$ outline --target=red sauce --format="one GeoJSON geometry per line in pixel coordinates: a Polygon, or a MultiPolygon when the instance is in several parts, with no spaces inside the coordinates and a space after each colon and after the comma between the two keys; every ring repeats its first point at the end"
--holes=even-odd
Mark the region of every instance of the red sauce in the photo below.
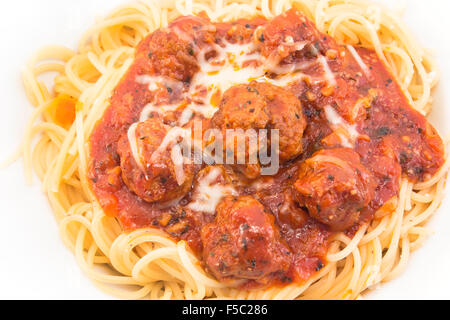
{"type": "MultiPolygon", "coordinates": [[[[361,223],[372,220],[374,212],[399,192],[399,178],[401,173],[414,182],[428,180],[444,163],[442,140],[425,118],[411,107],[397,82],[372,49],[355,48],[370,71],[369,76],[362,72],[361,67],[347,48],[339,45],[330,37],[319,32],[313,24],[293,10],[270,21],[260,18],[229,23],[208,24],[216,26],[216,33],[203,32],[195,27],[200,18],[184,17],[178,19],[169,26],[169,30],[181,30],[191,35],[197,46],[207,46],[211,41],[219,43],[222,38],[232,43],[252,41],[256,28],[262,26],[264,31],[258,36],[261,52],[267,56],[273,53],[280,54],[281,65],[308,61],[320,54],[328,57],[328,64],[334,74],[337,84],[333,88],[324,84],[300,80],[286,88],[290,90],[301,101],[307,125],[303,138],[303,152],[300,157],[285,164],[277,175],[265,179],[264,187],[258,188],[242,178],[238,191],[241,196],[249,195],[258,200],[274,218],[274,224],[279,232],[278,241],[289,250],[286,260],[290,265],[262,279],[249,279],[243,287],[280,284],[295,281],[305,281],[326,264],[327,241],[332,231],[325,225],[308,216],[305,208],[297,207],[293,199],[292,186],[296,179],[300,164],[319,150],[340,147],[340,140],[334,134],[326,118],[324,108],[329,105],[346,121],[355,125],[362,136],[356,140],[354,150],[361,156],[361,162],[373,175],[377,184],[374,197],[368,206],[362,210],[358,223],[346,231],[350,235],[355,232],[361,223]],[[307,45],[299,52],[285,52],[281,54],[277,51],[278,46],[289,35],[296,41],[306,41],[307,45]],[[354,115],[353,110],[359,99],[367,98],[365,105],[354,115]],[[285,212],[299,212],[294,216],[285,212]]],[[[147,203],[131,191],[122,180],[117,144],[119,139],[131,125],[139,120],[139,115],[145,105],[152,101],[175,102],[180,100],[180,93],[171,89],[154,96],[145,85],[137,82],[135,77],[145,74],[164,74],[184,82],[188,87],[190,79],[198,69],[191,60],[193,53],[189,43],[175,49],[185,53],[186,65],[173,68],[177,61],[170,54],[164,57],[165,43],[157,41],[157,32],[144,39],[137,49],[135,61],[114,91],[110,105],[96,126],[90,138],[90,168],[89,175],[93,190],[101,206],[108,215],[117,217],[126,232],[145,227],[161,228],[176,240],[185,239],[201,260],[204,246],[201,237],[201,230],[205,225],[214,221],[214,216],[193,212],[186,207],[191,197],[190,193],[174,207],[161,209],[157,204],[147,203]]],[[[304,68],[303,73],[313,77],[322,73],[316,67],[304,68]]],[[[207,126],[210,120],[202,119],[207,126]]]]}

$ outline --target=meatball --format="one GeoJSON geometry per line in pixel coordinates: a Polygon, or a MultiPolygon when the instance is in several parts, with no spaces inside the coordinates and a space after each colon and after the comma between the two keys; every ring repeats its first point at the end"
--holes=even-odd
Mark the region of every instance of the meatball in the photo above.
{"type": "MultiPolygon", "coordinates": [[[[261,83],[254,81],[249,84],[238,85],[231,88],[225,92],[221,101],[218,112],[212,117],[212,127],[219,128],[223,131],[224,138],[228,129],[240,129],[244,130],[253,129],[257,130],[262,129],[269,129],[267,145],[269,149],[271,133],[270,135],[270,129],[279,129],[279,157],[281,162],[285,162],[293,159],[302,153],[302,138],[306,125],[300,101],[290,92],[280,87],[267,83],[261,83]]],[[[248,162],[247,160],[264,146],[257,143],[249,143],[250,138],[248,134],[244,133],[248,148],[245,148],[245,153],[246,165],[240,167],[241,171],[249,178],[253,179],[259,176],[260,170],[260,165],[248,162]]],[[[231,144],[227,141],[229,145],[224,143],[225,150],[230,150],[234,151],[235,157],[239,157],[236,140],[231,144]]]]}
{"type": "Polygon", "coordinates": [[[218,31],[216,25],[211,22],[209,18],[205,12],[200,12],[198,15],[182,16],[176,19],[169,24],[168,29],[173,31],[183,39],[189,42],[194,49],[200,49],[209,46],[216,43],[216,32],[218,31]]]}
{"type": "Polygon", "coordinates": [[[118,143],[118,152],[120,159],[120,165],[122,173],[122,177],[126,185],[141,198],[148,202],[165,202],[177,199],[183,197],[191,188],[194,175],[194,165],[185,161],[182,157],[180,149],[176,147],[177,142],[176,138],[164,147],[161,147],[170,129],[157,119],[149,119],[146,121],[138,124],[121,137],[118,143]],[[138,155],[133,156],[133,148],[138,155]]]}
{"type": "Polygon", "coordinates": [[[338,231],[342,231],[352,226],[359,221],[361,211],[368,206],[371,201],[374,197],[376,185],[373,175],[361,164],[359,155],[351,149],[342,148],[338,149],[323,150],[316,153],[309,159],[300,165],[299,170],[298,179],[294,185],[297,200],[300,206],[305,207],[311,216],[320,222],[327,225],[333,230],[338,231]]]}
{"type": "Polygon", "coordinates": [[[202,228],[201,236],[204,248],[203,253],[205,263],[208,268],[217,279],[233,278],[258,280],[277,272],[287,271],[289,267],[289,251],[285,245],[281,243],[278,229],[274,226],[274,217],[266,212],[262,204],[253,198],[248,196],[238,198],[230,196],[223,199],[217,208],[217,215],[214,222],[202,228]]]}
{"type": "Polygon", "coordinates": [[[170,23],[168,27],[157,30],[139,44],[136,59],[142,60],[139,65],[143,67],[139,74],[159,75],[168,77],[182,82],[189,83],[196,73],[200,69],[197,58],[202,49],[210,46],[215,43],[216,28],[205,14],[201,14],[198,16],[183,16],[176,19],[170,23]]]}
{"type": "Polygon", "coordinates": [[[159,75],[164,76],[183,82],[189,82],[194,75],[200,69],[192,47],[188,42],[183,40],[173,31],[169,31],[157,30],[140,45],[137,58],[143,60],[141,74],[159,75]]]}

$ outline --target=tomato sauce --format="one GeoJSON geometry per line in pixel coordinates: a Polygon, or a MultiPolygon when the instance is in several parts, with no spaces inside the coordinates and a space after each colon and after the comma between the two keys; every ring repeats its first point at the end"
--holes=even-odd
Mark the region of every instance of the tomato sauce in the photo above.
{"type": "MultiPolygon", "coordinates": [[[[263,54],[280,54],[280,66],[310,61],[320,55],[327,57],[329,67],[335,78],[335,85],[300,80],[285,86],[301,101],[307,125],[303,138],[303,152],[300,157],[285,164],[275,176],[261,178],[257,183],[244,179],[235,187],[240,195],[249,195],[260,201],[268,212],[274,216],[274,222],[280,233],[280,241],[289,248],[289,270],[273,274],[271,281],[248,280],[243,286],[248,288],[304,281],[325,266],[329,238],[332,232],[328,227],[308,216],[305,209],[294,204],[291,186],[296,180],[299,165],[319,150],[339,147],[343,142],[333,129],[327,116],[326,108],[330,107],[347,123],[357,129],[359,134],[352,147],[360,155],[362,164],[373,173],[377,183],[374,200],[362,212],[360,222],[346,232],[351,236],[363,222],[370,221],[376,211],[399,192],[399,181],[401,174],[414,182],[425,181],[435,174],[444,162],[443,143],[436,131],[421,114],[413,109],[398,84],[373,50],[361,48],[354,49],[367,67],[366,73],[348,47],[339,45],[330,37],[319,32],[311,22],[300,18],[295,9],[270,21],[260,17],[250,20],[241,20],[229,23],[211,23],[216,29],[212,42],[218,43],[224,38],[231,42],[250,42],[257,35],[263,54]],[[291,36],[295,42],[300,36],[307,45],[301,52],[279,53],[277,43],[291,36]],[[292,211],[299,212],[294,217],[292,211]]],[[[90,136],[90,165],[89,176],[94,193],[106,214],[117,217],[125,231],[148,227],[158,228],[166,231],[174,240],[185,240],[201,260],[203,245],[200,234],[203,226],[214,221],[214,216],[194,212],[186,207],[192,196],[191,192],[175,205],[166,207],[144,201],[131,191],[122,180],[117,142],[133,123],[138,122],[141,111],[148,103],[156,100],[171,103],[182,99],[178,91],[171,88],[155,97],[148,89],[147,85],[136,82],[139,75],[160,73],[177,63],[170,56],[162,56],[164,44],[153,41],[151,34],[137,47],[135,61],[114,91],[110,104],[90,136]]],[[[169,29],[181,29],[193,37],[196,47],[208,43],[210,35],[192,27],[192,21],[199,18],[183,17],[170,24],[169,29]]],[[[184,86],[188,88],[190,79],[197,70],[196,65],[187,63],[188,67],[168,70],[170,76],[184,82],[184,86]]],[[[303,68],[303,73],[314,78],[322,73],[315,66],[303,68]]],[[[190,60],[193,53],[189,43],[177,49],[187,53],[185,59],[190,60]]]]}

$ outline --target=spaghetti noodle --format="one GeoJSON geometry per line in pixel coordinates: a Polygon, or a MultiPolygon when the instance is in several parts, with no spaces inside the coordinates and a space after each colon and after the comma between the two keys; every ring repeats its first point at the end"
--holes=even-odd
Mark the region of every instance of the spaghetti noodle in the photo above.
{"type": "MultiPolygon", "coordinates": [[[[303,284],[294,283],[283,287],[247,290],[217,281],[202,268],[197,258],[183,241],[175,242],[162,231],[152,228],[145,228],[126,233],[115,218],[106,215],[97,202],[88,182],[89,152],[88,143],[91,132],[109,104],[113,91],[133,62],[136,47],[149,33],[161,27],[165,27],[178,16],[196,14],[204,11],[212,21],[229,21],[261,15],[267,18],[273,18],[294,6],[314,22],[319,30],[351,48],[357,45],[375,50],[379,58],[389,67],[413,107],[425,116],[432,108],[431,90],[438,82],[438,71],[430,53],[419,45],[399,18],[382,7],[363,0],[187,0],[159,1],[147,0],[121,6],[90,28],[82,38],[76,51],[56,46],[47,47],[39,51],[28,63],[23,74],[24,86],[29,100],[36,108],[27,127],[21,153],[24,160],[27,179],[31,182],[33,169],[42,182],[60,227],[61,236],[68,247],[73,250],[80,267],[99,287],[116,296],[129,299],[149,298],[154,299],[205,299],[209,298],[256,299],[356,299],[365,291],[382,282],[390,280],[399,275],[406,266],[410,253],[420,247],[427,235],[426,223],[439,206],[443,198],[447,172],[450,166],[448,159],[437,174],[427,181],[415,184],[403,177],[398,199],[388,204],[394,209],[392,215],[380,210],[369,224],[360,228],[352,238],[343,233],[336,233],[331,240],[326,266],[303,284]],[[52,91],[39,77],[49,72],[57,72],[52,91]],[[66,112],[55,110],[55,103],[67,105],[66,112]]],[[[357,60],[364,71],[364,61],[357,60]]]]}

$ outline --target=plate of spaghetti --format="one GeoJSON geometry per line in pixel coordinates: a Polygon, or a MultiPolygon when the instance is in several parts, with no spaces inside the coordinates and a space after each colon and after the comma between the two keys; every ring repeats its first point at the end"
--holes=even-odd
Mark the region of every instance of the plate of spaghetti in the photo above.
{"type": "MultiPolygon", "coordinates": [[[[449,116],[430,117],[431,112],[444,115],[445,96],[435,94],[442,71],[430,50],[424,48],[406,25],[399,12],[368,0],[146,0],[121,1],[119,6],[85,27],[74,48],[57,45],[43,47],[22,64],[22,94],[34,108],[21,134],[24,140],[10,162],[23,162],[25,179],[30,183],[35,175],[57,222],[62,242],[70,249],[84,275],[108,295],[126,299],[361,299],[382,291],[395,278],[409,279],[403,272],[418,263],[418,274],[432,270],[412,258],[434,228],[445,233],[443,227],[427,224],[437,213],[445,227],[445,208],[438,209],[446,198],[446,180],[449,167],[445,129],[449,116]]],[[[445,236],[438,233],[426,250],[435,255],[445,251],[445,236]]],[[[31,209],[34,219],[51,214],[31,209]]],[[[450,264],[449,257],[442,257],[441,269],[450,264]]],[[[35,250],[33,241],[27,243],[28,250],[35,250]]],[[[399,291],[390,296],[403,298],[399,291]]]]}

